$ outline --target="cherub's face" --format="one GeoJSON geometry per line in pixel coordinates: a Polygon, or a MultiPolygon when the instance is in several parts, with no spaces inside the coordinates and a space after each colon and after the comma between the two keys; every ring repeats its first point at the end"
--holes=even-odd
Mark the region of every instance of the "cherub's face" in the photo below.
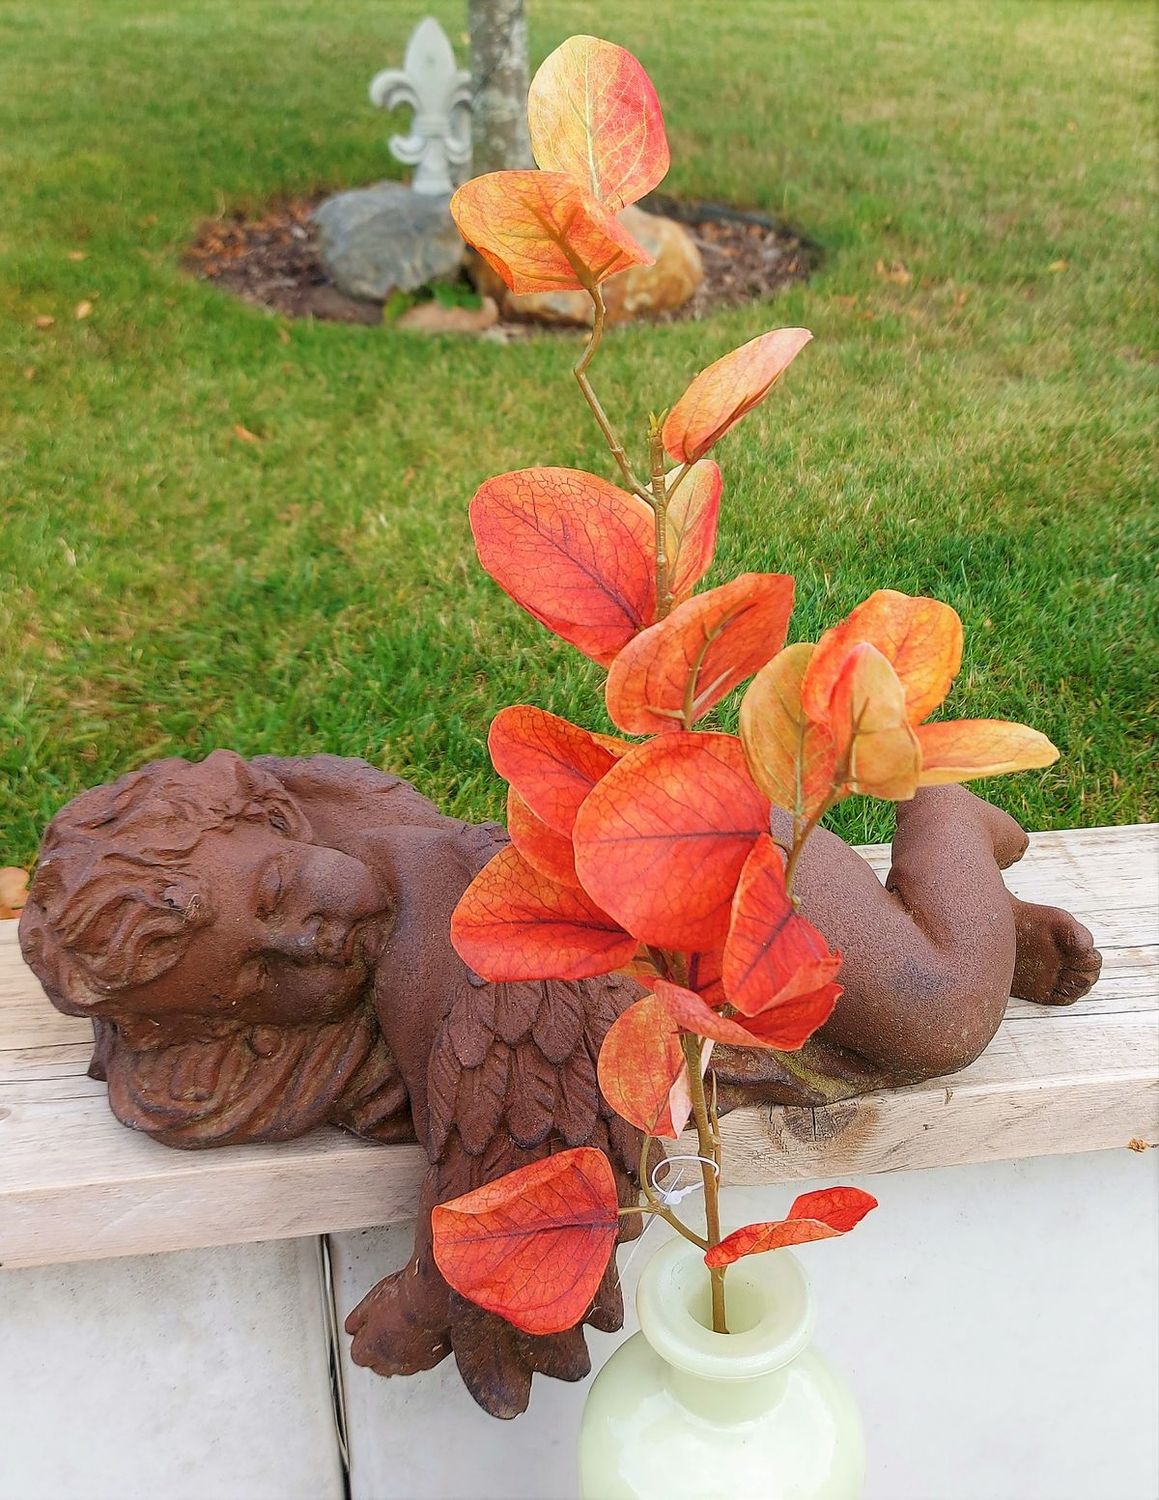
{"type": "Polygon", "coordinates": [[[347,1013],[362,995],[390,925],[391,901],[364,863],[340,851],[286,838],[265,825],[244,824],[206,835],[195,850],[196,880],[207,892],[215,914],[212,923],[196,931],[178,964],[150,983],[116,993],[116,1011],[160,1019],[176,1014],[281,1026],[325,1022],[347,1013]]]}

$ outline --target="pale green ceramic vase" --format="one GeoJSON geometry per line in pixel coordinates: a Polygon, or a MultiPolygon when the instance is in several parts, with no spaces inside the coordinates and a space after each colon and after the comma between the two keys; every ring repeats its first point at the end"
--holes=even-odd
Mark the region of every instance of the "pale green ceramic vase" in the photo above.
{"type": "Polygon", "coordinates": [[[659,1251],[642,1274],[636,1298],[641,1331],[616,1350],[591,1387],[580,1432],[580,1500],[858,1500],[864,1481],[864,1440],[859,1413],[844,1383],[809,1343],[816,1315],[811,1291],[798,1261],[785,1249],[744,1259],[728,1269],[726,1285],[730,1334],[712,1333],[708,1277],[700,1250],[678,1238],[659,1251]]]}

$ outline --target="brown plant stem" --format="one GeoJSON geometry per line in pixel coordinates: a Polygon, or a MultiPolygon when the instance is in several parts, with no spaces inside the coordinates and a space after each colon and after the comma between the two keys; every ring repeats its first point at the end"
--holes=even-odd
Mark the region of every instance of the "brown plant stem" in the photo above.
{"type": "MultiPolygon", "coordinates": [[[[710,1119],[701,1067],[703,1041],[694,1035],[684,1035],[681,1043],[688,1069],[694,1121],[696,1127],[704,1191],[707,1249],[721,1242],[719,1203],[719,1164],[720,1138],[710,1119]]],[[[725,1267],[710,1269],[710,1280],[713,1332],[728,1333],[725,1300],[725,1267]]]]}
{"type": "Polygon", "coordinates": [[[656,616],[657,621],[664,619],[670,611],[673,603],[669,585],[669,560],[667,552],[667,522],[668,496],[664,464],[664,451],[659,420],[653,417],[649,432],[651,488],[651,501],[655,522],[656,616]]]}
{"type": "Polygon", "coordinates": [[[593,327],[583,353],[572,370],[584,398],[592,412],[610,451],[625,481],[632,492],[652,506],[652,494],[636,478],[623,445],[611,424],[587,376],[587,371],[601,343],[606,311],[602,293],[597,283],[587,287],[594,309],[593,327]]]}
{"type": "Polygon", "coordinates": [[[648,1173],[648,1162],[651,1144],[655,1137],[645,1134],[642,1144],[639,1171],[640,1185],[648,1204],[640,1210],[654,1214],[661,1218],[685,1238],[703,1250],[710,1248],[708,1240],[698,1235],[686,1225],[659,1200],[651,1184],[648,1173]]]}

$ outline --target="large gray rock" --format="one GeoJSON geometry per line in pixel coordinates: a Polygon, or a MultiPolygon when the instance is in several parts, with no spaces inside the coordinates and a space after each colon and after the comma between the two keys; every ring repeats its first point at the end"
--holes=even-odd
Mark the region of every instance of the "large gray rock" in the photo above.
{"type": "Polygon", "coordinates": [[[339,193],[320,204],[314,214],[323,266],[340,290],[351,297],[383,301],[395,290],[408,292],[436,280],[454,279],[460,272],[465,248],[449,212],[449,197],[418,194],[400,183],[384,182],[368,188],[339,193]]]}

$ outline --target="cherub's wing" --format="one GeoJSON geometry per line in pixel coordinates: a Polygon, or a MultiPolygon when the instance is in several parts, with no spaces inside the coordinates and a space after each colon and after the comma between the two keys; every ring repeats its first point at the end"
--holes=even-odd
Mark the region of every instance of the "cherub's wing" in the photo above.
{"type": "MultiPolygon", "coordinates": [[[[624,1206],[636,1201],[640,1136],[602,1100],[595,1075],[599,1048],[611,1023],[640,992],[620,975],[575,982],[551,981],[498,984],[465,981],[453,1000],[433,1047],[428,1076],[429,1139],[435,1202],[455,1197],[565,1146],[595,1146],[609,1155],[624,1206]]],[[[522,1334],[501,1319],[453,1295],[450,1304],[450,1338],[463,1379],[478,1402],[495,1415],[512,1416],[526,1408],[532,1375],[537,1371],[573,1381],[587,1375],[590,1363],[581,1329],[543,1338],[522,1334]]],[[[584,1321],[607,1331],[621,1326],[622,1306],[613,1263],[584,1321]]],[[[639,1216],[625,1221],[638,1233],[639,1216]]]]}

